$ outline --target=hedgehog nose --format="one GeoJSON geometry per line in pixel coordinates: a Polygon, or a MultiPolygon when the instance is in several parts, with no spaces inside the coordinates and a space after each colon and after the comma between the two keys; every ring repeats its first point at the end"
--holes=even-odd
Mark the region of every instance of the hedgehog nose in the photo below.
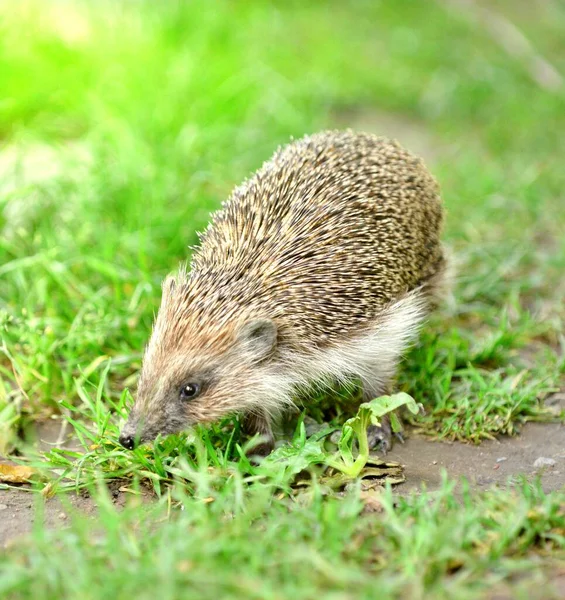
{"type": "Polygon", "coordinates": [[[121,434],[119,438],[119,441],[122,446],[129,450],[133,450],[135,446],[135,441],[134,436],[121,434]]]}

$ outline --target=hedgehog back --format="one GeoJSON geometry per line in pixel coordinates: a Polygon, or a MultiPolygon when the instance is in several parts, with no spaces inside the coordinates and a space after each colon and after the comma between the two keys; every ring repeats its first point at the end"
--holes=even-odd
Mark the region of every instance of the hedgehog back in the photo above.
{"type": "Polygon", "coordinates": [[[194,254],[188,279],[178,281],[183,289],[183,306],[196,327],[226,325],[243,314],[274,318],[283,334],[286,330],[294,339],[324,345],[361,330],[370,322],[375,322],[386,306],[425,282],[440,269],[443,259],[439,237],[442,219],[442,208],[437,185],[421,161],[410,154],[395,142],[369,134],[347,132],[325,132],[298,140],[281,149],[250,178],[237,188],[214,216],[194,254]]]}

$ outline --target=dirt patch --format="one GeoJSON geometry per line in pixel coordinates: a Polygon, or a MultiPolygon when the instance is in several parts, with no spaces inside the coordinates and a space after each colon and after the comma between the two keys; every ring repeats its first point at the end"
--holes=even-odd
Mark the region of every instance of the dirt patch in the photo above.
{"type": "MultiPolygon", "coordinates": [[[[86,494],[67,493],[62,497],[54,497],[46,499],[26,486],[20,488],[0,489],[0,548],[9,546],[13,541],[32,532],[34,526],[39,525],[43,528],[52,529],[62,527],[69,523],[74,512],[89,517],[95,517],[98,511],[96,502],[86,494]]],[[[114,505],[118,508],[122,508],[130,503],[145,503],[154,499],[151,491],[142,489],[139,496],[123,490],[124,481],[114,481],[109,483],[109,491],[114,505]]]]}
{"type": "Polygon", "coordinates": [[[473,489],[487,488],[494,485],[503,486],[523,476],[530,480],[534,480],[539,476],[543,489],[547,492],[565,488],[565,424],[553,424],[528,423],[518,436],[483,442],[480,446],[455,442],[444,442],[434,441],[418,436],[410,436],[404,444],[396,444],[387,458],[402,463],[406,470],[406,482],[397,488],[400,493],[407,493],[414,490],[418,490],[424,485],[430,491],[440,488],[442,471],[447,471],[448,476],[452,479],[466,478],[473,489]]]}
{"type": "MultiPolygon", "coordinates": [[[[543,489],[547,492],[565,489],[565,423],[532,423],[525,424],[519,436],[507,436],[485,441],[478,446],[464,443],[435,441],[416,435],[410,435],[404,444],[396,443],[388,457],[403,464],[406,471],[406,482],[397,488],[401,494],[425,487],[432,492],[440,487],[442,473],[444,469],[452,480],[465,478],[474,490],[493,486],[505,486],[524,477],[530,482],[539,477],[543,489]]],[[[547,398],[545,404],[556,409],[565,409],[565,392],[557,392],[547,398]]]]}
{"type": "MultiPolygon", "coordinates": [[[[40,496],[23,486],[19,489],[12,489],[0,490],[0,547],[6,547],[11,540],[15,539],[31,532],[38,517],[38,508],[42,508],[44,515],[44,526],[48,528],[55,528],[63,526],[69,520],[69,507],[64,507],[59,498],[54,498],[44,502],[40,496]]],[[[85,498],[78,495],[69,494],[64,500],[72,507],[78,509],[82,514],[93,515],[96,510],[90,498],[85,498]]]]}

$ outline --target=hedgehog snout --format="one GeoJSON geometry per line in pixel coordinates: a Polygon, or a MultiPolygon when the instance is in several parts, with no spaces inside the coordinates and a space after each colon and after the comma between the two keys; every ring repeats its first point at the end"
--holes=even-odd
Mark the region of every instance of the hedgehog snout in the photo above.
{"type": "Polygon", "coordinates": [[[123,426],[118,439],[119,443],[125,448],[132,451],[140,442],[139,428],[139,424],[137,419],[133,417],[131,412],[129,416],[124,426],[123,426]]]}
{"type": "Polygon", "coordinates": [[[119,437],[119,443],[124,447],[129,450],[133,450],[134,449],[136,445],[136,441],[134,436],[127,434],[121,433],[119,437]]]}

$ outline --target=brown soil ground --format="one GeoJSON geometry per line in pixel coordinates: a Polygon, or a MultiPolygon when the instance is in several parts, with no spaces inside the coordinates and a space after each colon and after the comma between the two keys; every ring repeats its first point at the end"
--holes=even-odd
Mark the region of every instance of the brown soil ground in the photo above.
{"type": "Polygon", "coordinates": [[[396,444],[387,457],[404,465],[406,473],[406,482],[397,489],[403,493],[418,489],[423,485],[431,492],[440,486],[442,471],[446,471],[450,478],[466,478],[473,489],[483,489],[494,485],[504,486],[522,476],[529,480],[539,477],[543,488],[547,492],[560,489],[565,487],[565,424],[528,423],[518,436],[485,441],[479,446],[460,443],[431,441],[416,435],[408,439],[404,445],[396,444]],[[533,466],[540,457],[556,461],[552,466],[533,466]]]}

